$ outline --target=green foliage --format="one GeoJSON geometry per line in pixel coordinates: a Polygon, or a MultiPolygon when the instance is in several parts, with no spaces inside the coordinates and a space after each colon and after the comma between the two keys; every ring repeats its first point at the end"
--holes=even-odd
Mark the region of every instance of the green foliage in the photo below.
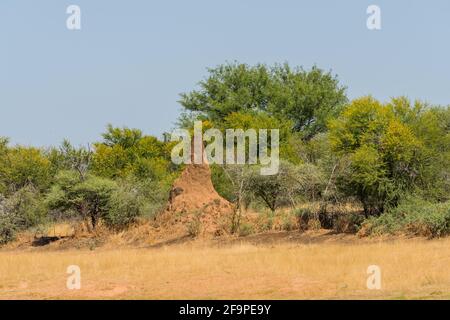
{"type": "Polygon", "coordinates": [[[82,177],[86,174],[90,168],[90,164],[93,152],[88,148],[82,148],[84,147],[77,148],[73,146],[68,140],[64,140],[59,148],[51,148],[47,153],[47,157],[51,164],[51,171],[53,176],[57,174],[59,171],[68,170],[76,170],[82,177]]]}
{"type": "Polygon", "coordinates": [[[36,226],[45,222],[47,212],[46,207],[38,190],[29,185],[22,188],[12,194],[7,198],[0,196],[0,243],[3,244],[8,242],[14,239],[16,233],[25,229],[36,226]]]}
{"type": "Polygon", "coordinates": [[[117,183],[109,179],[89,175],[83,180],[78,173],[74,171],[62,171],[55,177],[55,183],[47,197],[47,202],[50,208],[56,210],[67,211],[72,210],[76,212],[84,219],[89,219],[94,230],[99,220],[104,217],[109,211],[111,207],[111,199],[113,192],[117,190],[117,183]]]}
{"type": "Polygon", "coordinates": [[[365,232],[369,234],[398,233],[400,232],[408,234],[432,237],[442,237],[450,234],[450,202],[438,203],[434,203],[418,198],[410,197],[403,200],[397,207],[393,208],[379,217],[370,219],[364,224],[365,232]]]}
{"type": "Polygon", "coordinates": [[[291,120],[295,131],[302,131],[304,139],[309,139],[319,132],[325,131],[328,118],[335,114],[347,100],[344,87],[340,86],[337,78],[330,73],[326,73],[314,66],[309,72],[300,68],[292,69],[287,65],[277,65],[271,68],[261,64],[254,66],[234,63],[219,66],[213,69],[209,69],[209,76],[207,80],[200,82],[200,90],[182,94],[180,103],[188,110],[198,112],[204,117],[215,122],[220,122],[229,115],[236,112],[264,111],[273,116],[291,120]]]}
{"type": "Polygon", "coordinates": [[[156,138],[151,136],[143,136],[141,132],[137,129],[119,128],[115,128],[110,125],[107,132],[103,136],[105,140],[101,143],[95,143],[95,154],[93,155],[92,168],[93,172],[97,175],[109,178],[122,178],[133,175],[142,179],[157,179],[161,178],[168,172],[174,171],[170,162],[170,145],[160,141],[156,138]]]}
{"type": "Polygon", "coordinates": [[[19,146],[11,148],[8,148],[6,144],[7,140],[1,140],[0,145],[0,191],[7,192],[13,192],[31,184],[38,189],[42,191],[48,188],[51,181],[50,168],[50,162],[45,156],[41,149],[30,147],[23,147],[19,146]]]}
{"type": "MultiPolygon", "coordinates": [[[[200,83],[199,89],[181,95],[181,104],[185,109],[178,126],[192,130],[194,120],[203,120],[203,128],[232,129],[279,129],[281,162],[278,173],[272,176],[261,176],[258,166],[242,165],[212,165],[212,181],[218,193],[236,204],[232,230],[242,235],[263,230],[290,230],[298,224],[302,230],[309,227],[332,227],[339,232],[354,231],[360,227],[362,216],[358,214],[339,215],[327,211],[327,205],[357,200],[363,205],[366,216],[380,216],[370,218],[365,226],[371,233],[402,232],[440,236],[448,234],[449,227],[450,175],[450,108],[428,105],[418,101],[412,103],[405,97],[394,98],[386,104],[365,96],[347,104],[345,89],[334,75],[314,67],[310,70],[291,68],[286,64],[270,67],[260,64],[255,66],[233,63],[210,69],[208,78],[200,83]],[[260,216],[259,227],[249,226],[240,212],[251,205],[270,208],[270,213],[260,216]],[[295,205],[300,201],[320,201],[320,208],[285,215],[275,210],[281,206],[295,205]],[[409,199],[411,193],[429,201],[409,199]]],[[[145,135],[139,129],[119,128],[108,125],[102,141],[86,147],[75,147],[65,140],[60,147],[47,149],[8,145],[8,139],[0,137],[0,242],[10,241],[17,232],[40,224],[46,220],[48,209],[89,219],[94,229],[101,218],[109,227],[119,229],[131,224],[139,217],[153,217],[165,206],[171,186],[181,168],[171,163],[170,154],[173,143],[145,135]]],[[[195,218],[188,227],[193,235],[201,232],[195,218]]]]}
{"type": "Polygon", "coordinates": [[[215,189],[218,193],[220,195],[232,203],[235,199],[235,191],[233,188],[233,184],[223,167],[219,165],[214,164],[210,166],[211,170],[211,178],[213,185],[215,189]]]}
{"type": "Polygon", "coordinates": [[[286,161],[281,161],[277,174],[273,175],[261,175],[257,172],[250,177],[249,189],[255,197],[261,199],[266,206],[273,212],[280,206],[285,205],[295,205],[295,198],[299,195],[306,197],[314,197],[323,186],[324,180],[320,171],[313,165],[308,164],[302,165],[294,165],[286,161]]]}
{"type": "Polygon", "coordinates": [[[261,175],[257,173],[253,175],[250,184],[250,188],[256,197],[260,198],[271,211],[274,212],[276,208],[283,204],[287,204],[291,203],[293,196],[297,188],[297,183],[293,166],[286,163],[281,164],[277,174],[273,175],[274,176],[261,175]]]}
{"type": "Polygon", "coordinates": [[[7,191],[8,187],[6,176],[7,176],[7,169],[5,165],[6,163],[8,148],[8,139],[6,138],[0,137],[0,194],[4,193],[7,191]]]}
{"type": "Polygon", "coordinates": [[[420,118],[412,125],[415,133],[423,142],[424,147],[423,158],[421,163],[422,169],[424,173],[421,178],[422,182],[421,190],[419,190],[423,197],[433,199],[437,201],[446,201],[450,200],[450,175],[449,171],[450,165],[450,107],[444,108],[433,107],[426,110],[420,114],[420,118]]]}
{"type": "Polygon", "coordinates": [[[252,224],[248,223],[241,223],[239,227],[239,236],[243,237],[248,236],[254,233],[254,227],[252,224]]]}
{"type": "Polygon", "coordinates": [[[143,206],[144,202],[144,198],[138,184],[133,184],[128,181],[122,181],[114,191],[112,192],[109,204],[109,209],[104,218],[107,224],[111,227],[118,229],[128,226],[136,221],[136,218],[142,215],[143,206]]]}
{"type": "MultiPolygon", "coordinates": [[[[225,133],[225,129],[241,129],[245,131],[249,129],[255,130],[257,134],[257,138],[259,139],[259,130],[262,129],[279,129],[279,152],[281,158],[297,163],[302,162],[295,151],[295,139],[301,140],[298,134],[292,132],[293,122],[285,119],[284,120],[270,115],[265,112],[249,111],[247,112],[234,112],[228,115],[221,121],[217,123],[213,123],[213,126],[219,128],[225,133]]],[[[271,149],[270,132],[268,132],[268,148],[271,149]]],[[[247,146],[245,150],[248,150],[248,140],[247,142],[247,146]]]]}
{"type": "Polygon", "coordinates": [[[332,147],[336,153],[341,159],[341,163],[344,168],[340,173],[338,185],[348,196],[356,196],[363,204],[366,214],[376,214],[382,212],[387,205],[396,205],[403,194],[410,191],[420,183],[420,179],[423,175],[422,159],[424,154],[424,144],[414,133],[411,127],[402,122],[402,118],[393,110],[392,105],[383,105],[369,96],[354,101],[347,107],[338,118],[330,122],[330,132],[329,136],[332,147]]]}
{"type": "Polygon", "coordinates": [[[286,64],[275,68],[271,71],[275,74],[275,83],[272,92],[272,100],[269,104],[269,110],[272,114],[276,114],[281,111],[285,117],[294,121],[294,130],[303,132],[305,138],[308,139],[318,133],[326,130],[327,121],[338,113],[340,109],[347,101],[345,93],[346,88],[339,85],[337,77],[323,71],[317,67],[313,67],[309,72],[302,69],[292,69],[286,64]]]}
{"type": "Polygon", "coordinates": [[[118,128],[114,127],[109,123],[107,127],[107,132],[102,135],[104,140],[104,144],[111,147],[118,145],[126,149],[135,147],[142,139],[143,137],[142,131],[138,129],[131,129],[126,127],[122,128],[118,128]]]}
{"type": "Polygon", "coordinates": [[[18,219],[16,215],[11,213],[7,213],[2,210],[0,210],[0,244],[5,244],[9,242],[14,240],[17,232],[20,230],[19,227],[18,219]]]}

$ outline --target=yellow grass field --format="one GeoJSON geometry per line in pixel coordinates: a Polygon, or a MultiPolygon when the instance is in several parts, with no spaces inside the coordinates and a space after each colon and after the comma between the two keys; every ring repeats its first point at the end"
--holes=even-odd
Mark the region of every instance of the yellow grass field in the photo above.
{"type": "Polygon", "coordinates": [[[56,251],[40,250],[0,251],[0,299],[244,299],[450,299],[450,239],[432,240],[416,239],[366,243],[330,243],[308,244],[285,243],[270,245],[233,244],[218,246],[206,245],[197,242],[166,247],[146,249],[130,249],[62,250],[56,251]],[[66,270],[69,265],[78,265],[81,270],[81,290],[67,290],[66,285],[67,277],[66,270]],[[367,269],[369,265],[377,265],[381,268],[382,290],[368,290],[366,284],[368,276],[367,269]]]}

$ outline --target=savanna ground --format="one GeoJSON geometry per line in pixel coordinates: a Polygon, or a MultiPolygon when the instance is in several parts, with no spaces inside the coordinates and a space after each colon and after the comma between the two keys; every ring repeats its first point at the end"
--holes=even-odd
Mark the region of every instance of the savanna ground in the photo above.
{"type": "Polygon", "coordinates": [[[332,234],[328,231],[320,230],[301,234],[297,231],[285,232],[276,232],[220,241],[188,241],[181,243],[136,248],[128,247],[109,247],[55,250],[44,247],[20,249],[4,249],[0,251],[0,299],[450,299],[450,238],[427,240],[423,238],[360,239],[353,235],[332,234]],[[377,265],[381,268],[382,290],[369,290],[366,285],[368,265],[377,265]],[[66,285],[67,277],[66,270],[69,265],[78,265],[81,270],[81,290],[67,290],[66,285]]]}

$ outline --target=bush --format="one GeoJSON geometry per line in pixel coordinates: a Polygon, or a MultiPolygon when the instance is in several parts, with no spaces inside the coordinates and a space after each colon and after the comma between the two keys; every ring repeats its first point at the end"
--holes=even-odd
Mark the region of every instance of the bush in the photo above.
{"type": "Polygon", "coordinates": [[[13,192],[30,185],[32,185],[41,191],[45,190],[49,186],[50,180],[50,161],[45,157],[44,152],[40,149],[28,147],[19,147],[9,148],[4,144],[5,140],[0,140],[0,191],[13,192]]]}
{"type": "Polygon", "coordinates": [[[278,173],[274,175],[260,175],[257,171],[252,175],[250,180],[249,189],[255,198],[262,200],[265,205],[273,212],[280,207],[289,204],[295,204],[294,197],[299,194],[307,194],[316,189],[319,184],[321,179],[319,170],[314,165],[294,165],[287,161],[281,161],[278,173]]]}
{"type": "Polygon", "coordinates": [[[401,203],[398,207],[394,208],[377,218],[372,218],[365,222],[363,226],[364,234],[381,234],[390,233],[388,234],[402,233],[414,235],[425,236],[432,238],[445,236],[450,234],[450,202],[438,203],[433,203],[417,198],[409,198],[401,203]]]}
{"type": "Polygon", "coordinates": [[[333,149],[345,167],[339,175],[337,182],[340,190],[350,197],[357,197],[363,205],[366,216],[382,214],[387,207],[397,205],[401,198],[420,184],[421,178],[425,173],[424,168],[428,166],[424,161],[424,143],[415,134],[413,130],[395,110],[391,104],[384,105],[370,97],[355,100],[347,106],[338,118],[331,121],[329,136],[333,149]]]}
{"type": "Polygon", "coordinates": [[[314,214],[311,209],[307,208],[301,208],[296,210],[295,214],[298,218],[299,223],[298,221],[300,231],[304,231],[308,229],[310,220],[314,219],[314,214]]]}
{"type": "Polygon", "coordinates": [[[291,231],[295,229],[296,229],[297,225],[296,224],[295,217],[290,213],[282,216],[281,221],[281,229],[285,231],[291,231]]]}
{"type": "Polygon", "coordinates": [[[259,214],[256,223],[257,227],[260,232],[266,232],[272,230],[274,225],[274,220],[275,216],[273,212],[267,210],[263,210],[263,212],[259,214]]]}
{"type": "Polygon", "coordinates": [[[15,235],[19,228],[18,218],[16,214],[10,211],[4,197],[0,195],[0,244],[4,244],[11,241],[15,239],[15,235]]]}
{"type": "Polygon", "coordinates": [[[239,227],[239,236],[244,237],[250,235],[254,233],[254,229],[252,224],[248,223],[241,223],[239,227]]]}
{"type": "Polygon", "coordinates": [[[123,228],[135,222],[137,217],[141,215],[143,200],[139,187],[134,186],[129,183],[124,182],[124,183],[118,185],[118,188],[112,192],[109,205],[109,211],[105,214],[104,219],[108,226],[118,229],[123,228]]]}
{"type": "Polygon", "coordinates": [[[364,216],[362,214],[350,213],[342,213],[344,214],[339,214],[334,222],[333,226],[333,230],[339,233],[355,233],[359,231],[364,220],[364,216]]]}
{"type": "Polygon", "coordinates": [[[17,232],[30,228],[45,222],[46,215],[47,211],[39,193],[33,186],[26,186],[25,187],[17,191],[8,198],[0,197],[0,243],[4,244],[14,239],[17,232]]]}
{"type": "Polygon", "coordinates": [[[85,219],[89,219],[94,230],[100,218],[104,218],[110,209],[112,195],[117,189],[117,183],[109,179],[97,177],[92,175],[88,175],[83,179],[76,171],[62,171],[56,177],[56,182],[47,197],[46,201],[51,209],[66,211],[76,211],[81,218],[85,219]]]}
{"type": "Polygon", "coordinates": [[[192,218],[188,223],[187,226],[187,231],[189,235],[189,236],[196,237],[201,233],[202,224],[200,219],[201,213],[200,211],[197,211],[193,213],[192,218]]]}

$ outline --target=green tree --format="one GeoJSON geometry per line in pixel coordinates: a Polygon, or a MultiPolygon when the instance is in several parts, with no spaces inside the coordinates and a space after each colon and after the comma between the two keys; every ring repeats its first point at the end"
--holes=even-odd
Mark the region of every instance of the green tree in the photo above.
{"type": "Polygon", "coordinates": [[[109,179],[88,175],[82,178],[77,171],[62,171],[56,176],[55,183],[47,197],[46,202],[51,209],[65,211],[73,210],[82,218],[89,221],[93,229],[95,229],[99,220],[107,215],[111,207],[111,196],[117,189],[117,183],[109,179]]]}
{"type": "Polygon", "coordinates": [[[420,183],[420,178],[423,174],[423,143],[414,133],[412,129],[399,114],[395,112],[391,104],[384,105],[369,96],[353,101],[342,113],[337,119],[331,121],[329,137],[333,149],[341,159],[341,165],[345,168],[340,173],[338,185],[348,196],[355,196],[362,202],[366,215],[381,213],[387,205],[396,205],[403,194],[411,190],[420,183]]]}
{"type": "Polygon", "coordinates": [[[424,161],[422,166],[423,174],[421,178],[422,182],[422,188],[420,191],[425,199],[433,199],[439,201],[446,201],[450,200],[450,107],[431,107],[422,112],[417,120],[413,125],[413,129],[416,135],[423,141],[424,149],[424,161]]]}
{"type": "Polygon", "coordinates": [[[93,152],[91,151],[89,145],[87,148],[83,147],[75,148],[68,140],[64,140],[61,145],[57,148],[51,148],[47,152],[47,157],[51,164],[51,171],[53,176],[57,174],[59,171],[66,170],[75,170],[82,176],[86,175],[90,168],[93,152]]]}
{"type": "Polygon", "coordinates": [[[0,142],[0,188],[2,188],[4,192],[13,192],[22,188],[28,185],[32,185],[41,191],[46,190],[49,186],[51,181],[50,166],[52,166],[42,150],[34,147],[21,147],[23,146],[9,147],[6,146],[7,140],[4,140],[0,142]]]}
{"type": "Polygon", "coordinates": [[[6,243],[14,239],[17,232],[36,226],[45,222],[47,215],[47,209],[38,190],[29,184],[13,193],[7,198],[0,195],[0,243],[6,243]]]}
{"type": "MultiPolygon", "coordinates": [[[[263,111],[272,116],[292,120],[292,130],[301,132],[304,139],[309,139],[319,132],[325,131],[327,119],[336,114],[347,100],[344,87],[340,86],[338,78],[315,67],[309,71],[299,68],[293,69],[286,65],[277,65],[271,68],[261,64],[254,66],[234,63],[219,66],[213,69],[209,69],[209,77],[205,80],[200,82],[200,89],[187,93],[181,94],[180,104],[188,110],[199,114],[200,118],[205,118],[218,123],[232,113],[241,112],[263,111]]],[[[183,122],[190,119],[183,117],[183,122]]]]}
{"type": "Polygon", "coordinates": [[[137,217],[141,216],[145,207],[145,194],[142,189],[143,187],[139,181],[127,180],[121,180],[116,189],[112,192],[110,200],[108,213],[104,215],[104,219],[109,226],[116,229],[120,229],[128,226],[136,221],[137,217]]]}
{"type": "Polygon", "coordinates": [[[143,135],[141,131],[136,129],[122,128],[115,128],[109,125],[107,131],[103,136],[103,142],[95,143],[95,151],[92,161],[92,169],[94,173],[100,176],[111,178],[123,178],[127,176],[133,175],[141,179],[148,179],[159,180],[163,178],[174,170],[170,161],[170,144],[160,141],[155,137],[143,135]]]}
{"type": "Polygon", "coordinates": [[[296,199],[300,194],[304,197],[311,198],[321,190],[324,184],[324,180],[322,175],[318,168],[311,164],[295,165],[286,161],[281,161],[278,173],[272,176],[262,175],[256,173],[251,176],[251,180],[249,184],[249,189],[255,197],[261,199],[266,206],[273,212],[279,207],[285,205],[296,205],[296,199]]]}

